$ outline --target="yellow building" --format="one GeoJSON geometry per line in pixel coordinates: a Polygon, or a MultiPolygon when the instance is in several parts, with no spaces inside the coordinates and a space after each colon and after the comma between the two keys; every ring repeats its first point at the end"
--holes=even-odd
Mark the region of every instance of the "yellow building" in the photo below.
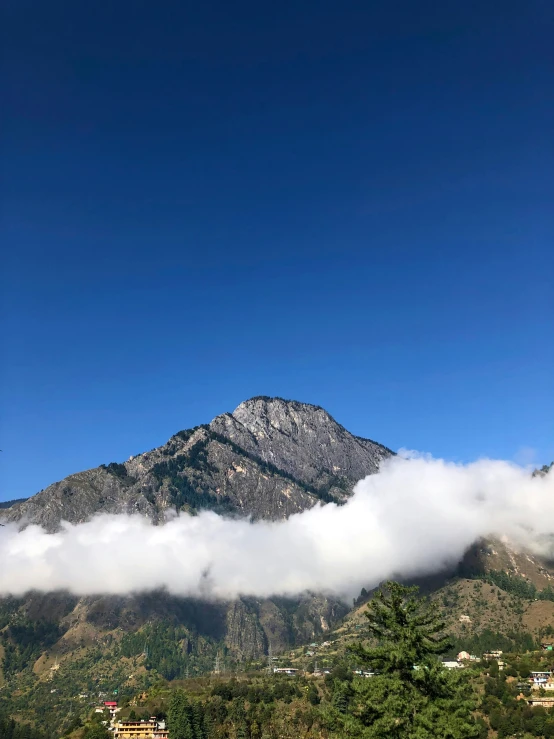
{"type": "Polygon", "coordinates": [[[115,724],[114,731],[114,739],[153,739],[159,732],[159,724],[155,719],[144,721],[120,721],[115,724]]]}

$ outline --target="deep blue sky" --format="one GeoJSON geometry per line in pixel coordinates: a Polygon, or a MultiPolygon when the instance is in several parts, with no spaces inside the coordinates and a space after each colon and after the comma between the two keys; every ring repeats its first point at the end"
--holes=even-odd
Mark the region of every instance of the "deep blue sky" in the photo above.
{"type": "Polygon", "coordinates": [[[30,494],[70,473],[155,447],[178,430],[198,424],[256,394],[278,395],[321,404],[351,430],[396,448],[404,446],[463,461],[484,455],[544,463],[554,457],[554,145],[553,60],[554,7],[550,0],[337,2],[75,2],[12,0],[3,4],[1,81],[2,119],[2,402],[0,499],[30,494]]]}

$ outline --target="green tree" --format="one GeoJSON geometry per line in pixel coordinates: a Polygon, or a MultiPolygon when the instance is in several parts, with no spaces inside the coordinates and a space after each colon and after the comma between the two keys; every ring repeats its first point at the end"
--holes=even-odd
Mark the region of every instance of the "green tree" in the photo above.
{"type": "Polygon", "coordinates": [[[31,728],[27,723],[19,723],[8,716],[0,709],[0,737],[3,739],[46,739],[46,735],[42,731],[31,728]]]}
{"type": "Polygon", "coordinates": [[[194,702],[191,708],[191,723],[194,739],[205,739],[205,734],[204,715],[202,703],[194,702]]]}
{"type": "Polygon", "coordinates": [[[316,705],[320,704],[321,700],[316,686],[314,683],[310,683],[307,693],[307,698],[311,705],[316,705]]]}
{"type": "Polygon", "coordinates": [[[498,677],[499,673],[499,666],[497,661],[493,660],[490,664],[488,671],[490,676],[493,677],[498,677]]]}
{"type": "Polygon", "coordinates": [[[192,725],[191,724],[191,707],[185,694],[182,690],[178,690],[173,693],[170,704],[168,714],[168,721],[171,739],[195,739],[192,725]]]}
{"type": "Polygon", "coordinates": [[[111,735],[109,731],[107,731],[103,725],[97,725],[86,728],[83,735],[83,739],[110,739],[111,735]]]}
{"type": "Polygon", "coordinates": [[[389,581],[369,602],[366,614],[369,634],[377,644],[371,648],[359,643],[350,648],[359,665],[379,673],[370,679],[359,678],[351,683],[351,693],[346,700],[344,683],[336,682],[337,698],[326,714],[332,736],[353,739],[437,739],[468,739],[479,736],[479,730],[471,716],[472,702],[463,679],[445,670],[437,658],[450,647],[450,640],[444,636],[444,625],[435,606],[418,597],[416,587],[408,587],[389,581]]]}

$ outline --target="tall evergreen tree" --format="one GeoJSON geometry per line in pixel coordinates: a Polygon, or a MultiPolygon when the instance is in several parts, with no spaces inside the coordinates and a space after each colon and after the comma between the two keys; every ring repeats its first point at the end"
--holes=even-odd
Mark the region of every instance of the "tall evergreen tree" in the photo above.
{"type": "Polygon", "coordinates": [[[206,735],[204,723],[204,713],[202,703],[196,702],[191,705],[191,723],[193,731],[193,735],[194,739],[205,739],[206,735]]]}
{"type": "Polygon", "coordinates": [[[360,643],[351,647],[350,652],[356,656],[359,666],[379,673],[372,678],[356,680],[352,683],[350,696],[346,699],[344,684],[336,682],[337,699],[328,714],[328,719],[333,736],[351,739],[466,739],[480,736],[471,714],[472,703],[460,678],[444,669],[437,657],[451,645],[443,630],[444,625],[435,606],[417,596],[417,587],[408,587],[389,581],[369,602],[366,614],[369,633],[376,645],[369,648],[360,643]]]}
{"type": "Polygon", "coordinates": [[[192,725],[191,724],[191,707],[185,694],[182,690],[178,690],[173,693],[170,704],[168,714],[168,721],[171,739],[195,739],[192,725]]]}

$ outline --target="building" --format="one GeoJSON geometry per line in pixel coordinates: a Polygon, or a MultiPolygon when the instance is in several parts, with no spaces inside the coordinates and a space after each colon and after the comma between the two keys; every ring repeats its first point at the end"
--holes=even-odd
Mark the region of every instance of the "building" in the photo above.
{"type": "Polygon", "coordinates": [[[298,668],[284,667],[276,667],[272,669],[275,674],[283,674],[291,676],[295,676],[298,674],[299,670],[298,668]]]}
{"type": "Polygon", "coordinates": [[[530,706],[541,706],[547,708],[554,708],[554,697],[544,697],[538,697],[528,698],[528,702],[530,706]]]}
{"type": "Polygon", "coordinates": [[[552,674],[550,671],[532,671],[530,677],[531,682],[534,687],[543,687],[550,681],[552,674]]]}
{"type": "Polygon", "coordinates": [[[117,701],[104,701],[103,705],[105,710],[109,711],[110,715],[112,719],[116,716],[115,715],[119,710],[117,701]]]}
{"type": "Polygon", "coordinates": [[[492,650],[490,652],[484,653],[483,654],[483,659],[488,660],[497,660],[502,656],[503,652],[502,650],[492,650]]]}
{"type": "Polygon", "coordinates": [[[462,668],[462,664],[460,662],[456,661],[443,661],[442,664],[446,669],[457,669],[462,668]]]}
{"type": "Polygon", "coordinates": [[[113,734],[115,739],[169,739],[169,733],[165,727],[165,723],[157,721],[154,716],[148,720],[136,721],[120,721],[115,724],[113,734]]]}
{"type": "Polygon", "coordinates": [[[457,660],[460,661],[478,661],[478,657],[469,653],[466,651],[461,651],[457,656],[457,660]]]}

